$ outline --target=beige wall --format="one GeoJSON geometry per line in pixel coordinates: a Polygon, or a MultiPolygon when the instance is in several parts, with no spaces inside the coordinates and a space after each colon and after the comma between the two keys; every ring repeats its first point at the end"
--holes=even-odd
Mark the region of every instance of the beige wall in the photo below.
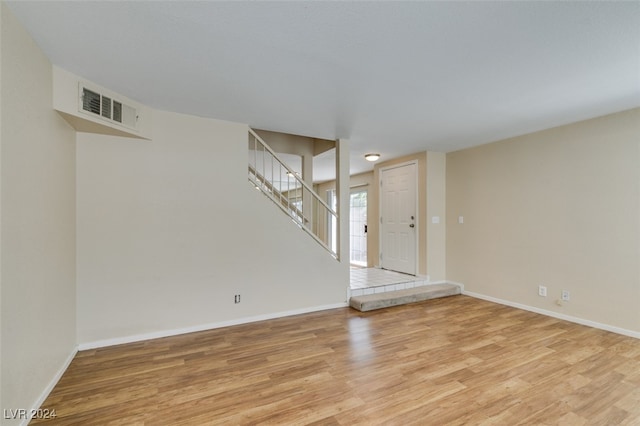
{"type": "Polygon", "coordinates": [[[195,327],[263,315],[344,303],[349,279],[348,264],[341,265],[247,181],[247,125],[158,111],[154,111],[153,140],[146,141],[91,134],[78,134],[77,158],[78,282],[78,330],[80,343],[85,344],[195,327]],[[242,294],[242,303],[234,304],[234,294],[242,294]]]}
{"type": "Polygon", "coordinates": [[[447,279],[465,284],[465,290],[479,294],[629,330],[640,332],[640,108],[452,153],[447,155],[446,173],[447,221],[447,279]],[[555,302],[563,288],[571,291],[571,301],[559,307],[555,302]],[[538,284],[548,288],[547,298],[537,296],[538,284]],[[458,224],[457,216],[464,216],[464,224],[458,224]]]}
{"type": "MultiPolygon", "coordinates": [[[[75,252],[75,147],[74,132],[52,108],[52,66],[19,24],[5,4],[1,3],[1,145],[1,199],[2,213],[0,225],[1,245],[1,383],[1,409],[34,408],[74,352],[76,347],[75,252]]],[[[7,424],[18,424],[20,420],[5,420],[7,424]]]]}
{"type": "Polygon", "coordinates": [[[446,279],[446,172],[446,154],[428,151],[427,153],[426,180],[427,191],[426,236],[426,260],[427,264],[426,271],[432,281],[441,281],[446,279]],[[436,224],[434,218],[438,218],[439,222],[436,224]]]}

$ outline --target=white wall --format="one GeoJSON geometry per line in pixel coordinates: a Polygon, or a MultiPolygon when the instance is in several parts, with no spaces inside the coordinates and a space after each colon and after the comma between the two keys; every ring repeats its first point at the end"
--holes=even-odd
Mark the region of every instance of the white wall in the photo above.
{"type": "Polygon", "coordinates": [[[349,279],[348,266],[337,262],[247,181],[247,126],[239,124],[154,110],[153,140],[147,141],[83,133],[77,134],[77,225],[78,331],[80,344],[91,346],[156,333],[163,333],[263,315],[344,303],[349,279]],[[234,304],[234,293],[242,295],[242,303],[234,304]]]}
{"type": "Polygon", "coordinates": [[[447,154],[446,174],[447,220],[447,279],[463,283],[467,291],[638,333],[640,324],[640,109],[635,109],[482,146],[447,154]],[[556,303],[563,288],[571,291],[571,300],[559,307],[556,303]],[[547,285],[548,295],[545,299],[537,295],[538,285],[547,285]],[[464,215],[464,224],[458,224],[457,218],[464,215]]]}
{"type": "MultiPolygon", "coordinates": [[[[75,143],[73,130],[52,110],[52,66],[19,24],[5,4],[1,2],[1,150],[1,201],[2,211],[0,231],[1,239],[1,385],[1,409],[28,409],[41,402],[44,393],[75,351],[76,343],[75,318],[75,143]]],[[[17,424],[20,420],[6,420],[6,424],[17,424]]]]}

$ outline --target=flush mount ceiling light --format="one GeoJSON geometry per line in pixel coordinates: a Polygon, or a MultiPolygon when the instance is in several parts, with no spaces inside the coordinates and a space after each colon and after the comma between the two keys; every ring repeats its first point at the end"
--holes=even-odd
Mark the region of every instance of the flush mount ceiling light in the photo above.
{"type": "Polygon", "coordinates": [[[380,154],[374,153],[369,153],[364,156],[364,158],[368,161],[372,162],[376,161],[380,158],[380,154]]]}

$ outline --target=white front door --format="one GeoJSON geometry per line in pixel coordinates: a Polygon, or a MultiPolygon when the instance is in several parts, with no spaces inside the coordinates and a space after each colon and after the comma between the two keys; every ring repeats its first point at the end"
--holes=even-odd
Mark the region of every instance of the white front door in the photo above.
{"type": "Polygon", "coordinates": [[[381,247],[380,260],[382,268],[415,275],[416,271],[416,254],[417,250],[416,243],[417,222],[416,201],[416,163],[412,163],[405,165],[381,170],[381,247]]]}

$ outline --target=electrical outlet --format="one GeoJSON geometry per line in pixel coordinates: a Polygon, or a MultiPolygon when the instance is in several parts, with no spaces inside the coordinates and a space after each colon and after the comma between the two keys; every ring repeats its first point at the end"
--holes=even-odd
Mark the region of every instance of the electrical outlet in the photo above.
{"type": "Polygon", "coordinates": [[[544,297],[548,296],[547,295],[547,287],[545,286],[539,285],[538,292],[539,296],[544,297]]]}
{"type": "Polygon", "coordinates": [[[241,299],[241,298],[240,294],[236,294],[234,297],[234,303],[236,304],[240,303],[241,299]]]}
{"type": "Polygon", "coordinates": [[[567,290],[562,290],[561,295],[562,302],[563,301],[569,301],[570,299],[570,292],[567,290]]]}

